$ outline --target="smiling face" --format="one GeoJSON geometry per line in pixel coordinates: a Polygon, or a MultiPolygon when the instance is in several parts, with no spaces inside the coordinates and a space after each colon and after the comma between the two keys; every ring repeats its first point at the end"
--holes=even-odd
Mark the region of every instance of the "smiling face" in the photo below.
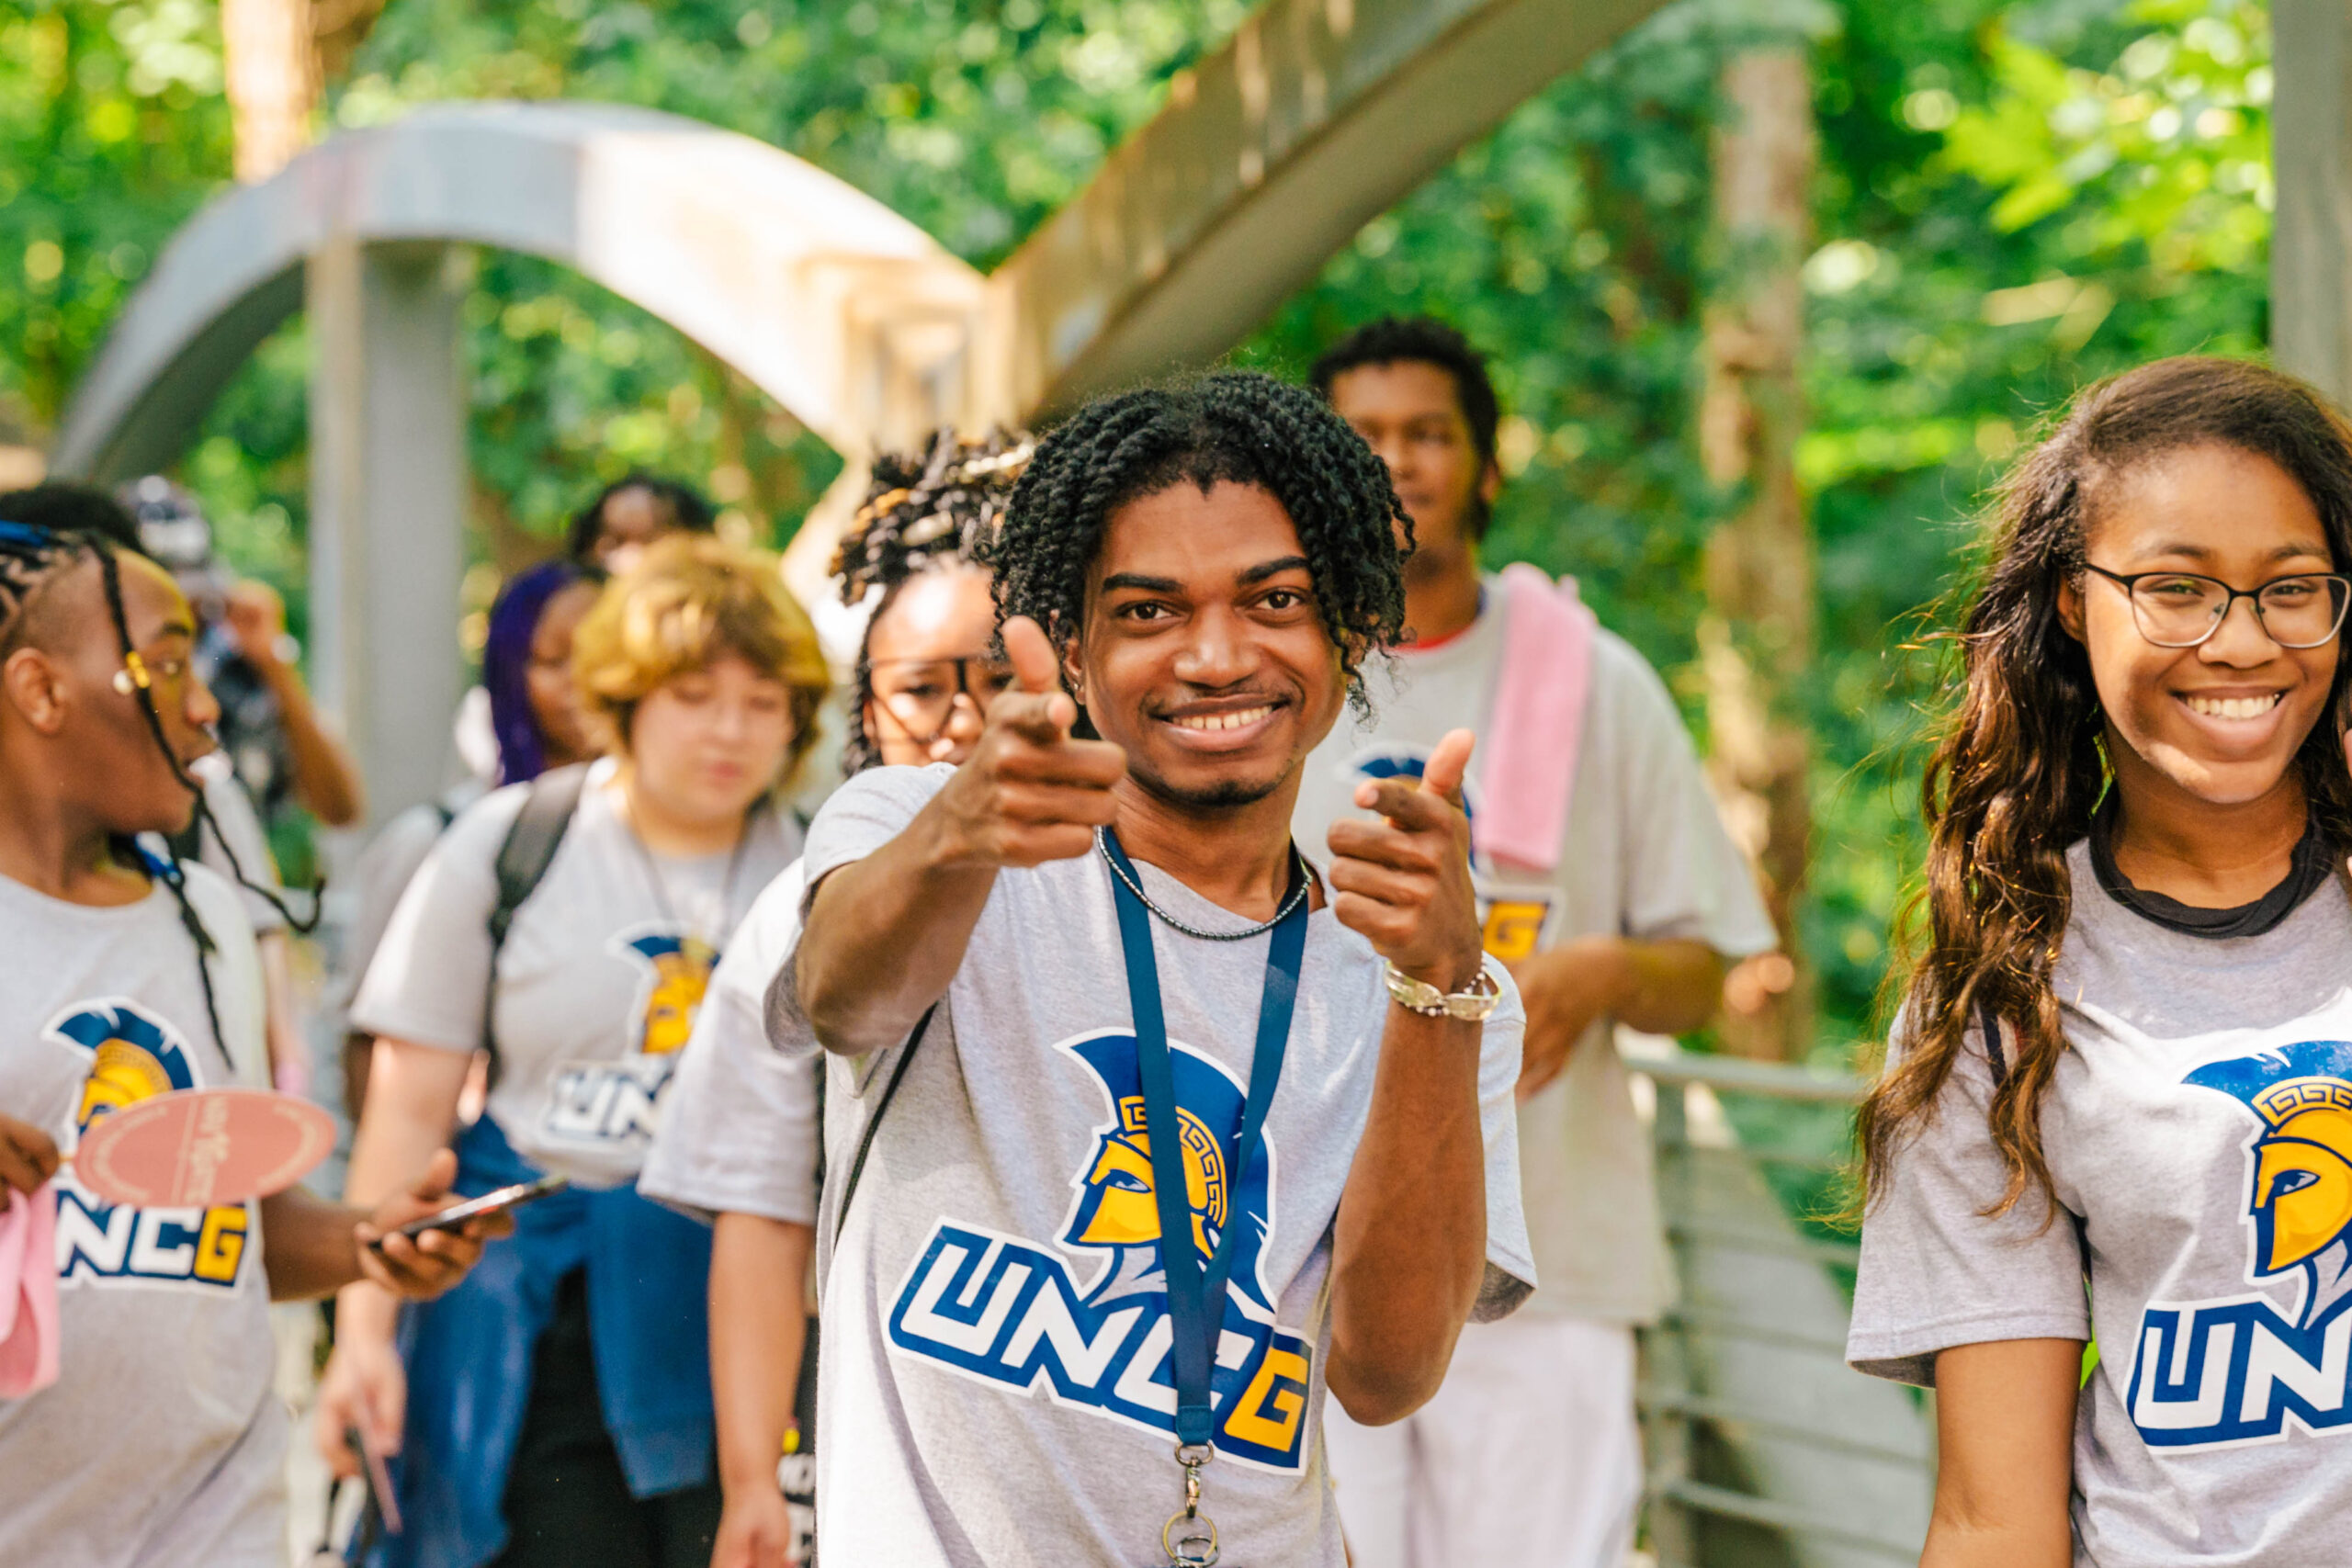
{"type": "MultiPolygon", "coordinates": [[[[2339,656],[2339,640],[2303,649],[2284,649],[2264,630],[2250,602],[2237,601],[2208,641],[2190,649],[2157,648],[2140,634],[2126,590],[2094,572],[2060,590],[2060,618],[2086,650],[2108,728],[2109,751],[2127,806],[2139,790],[2176,791],[2211,805],[2242,805],[2300,784],[2289,776],[2294,757],[2326,706],[2339,656]]],[[[2172,570],[2200,574],[2249,592],[2278,577],[2339,571],[2316,508],[2300,485],[2272,461],[2235,448],[2207,444],[2180,450],[2119,474],[2100,488],[2086,543],[2090,563],[2120,575],[2172,570]]]]}
{"type": "Polygon", "coordinates": [[[795,731],[790,688],[730,650],[702,669],[686,671],[661,683],[638,705],[629,729],[628,750],[638,787],[652,796],[665,815],[684,822],[716,823],[740,818],[780,776],[795,731]]]}
{"type": "Polygon", "coordinates": [[[1084,635],[1066,652],[1067,679],[1101,736],[1125,750],[1130,778],[1163,800],[1198,809],[1239,807],[1264,799],[1282,787],[1336,720],[1346,693],[1338,647],[1324,628],[1297,531],[1277,498],[1261,486],[1221,481],[1206,491],[1182,480],[1113,512],[1088,578],[1084,635]]]}

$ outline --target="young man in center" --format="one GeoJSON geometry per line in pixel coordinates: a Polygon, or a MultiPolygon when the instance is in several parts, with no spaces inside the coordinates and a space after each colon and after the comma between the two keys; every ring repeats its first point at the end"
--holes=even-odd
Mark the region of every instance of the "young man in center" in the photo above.
{"type": "Polygon", "coordinates": [[[838,791],[810,829],[808,924],[770,1005],[833,1051],[831,1096],[856,1115],[835,1132],[820,1234],[836,1236],[823,1288],[820,1558],[910,1568],[1037,1563],[1227,1562],[1339,1568],[1345,1557],[1321,1459],[1326,1391],[1367,1423],[1398,1420],[1436,1390],[1464,1321],[1509,1313],[1533,1282],[1521,1234],[1510,1107],[1521,1020],[1507,977],[1483,962],[1457,788],[1473,738],[1449,734],[1422,779],[1367,783],[1357,802],[1374,815],[1295,848],[1290,831],[1301,762],[1356,694],[1358,668],[1395,638],[1404,607],[1394,492],[1374,454],[1314,397],[1254,375],[1221,375],[1091,404],[1042,444],[988,553],[1017,687],[992,701],[977,750],[959,767],[872,770],[838,791]]]}
{"type": "Polygon", "coordinates": [[[1464,1335],[1444,1389],[1409,1423],[1373,1432],[1336,1420],[1329,1434],[1334,1476],[1357,1568],[1617,1568],[1630,1545],[1643,1473],[1634,1401],[1635,1326],[1656,1319],[1673,1292],[1646,1145],[1610,1024],[1665,1034],[1698,1029],[1716,1010],[1724,959],[1767,950],[1775,939],[1745,862],[1725,835],[1670,697],[1638,652],[1595,624],[1572,591],[1526,566],[1483,576],[1477,548],[1501,477],[1496,463],[1497,400],[1483,361],[1454,329],[1426,320],[1376,321],[1334,345],[1313,367],[1312,384],[1386,462],[1419,541],[1405,571],[1407,646],[1371,676],[1371,721],[1338,726],[1305,766],[1296,829],[1304,840],[1345,819],[1367,780],[1420,777],[1454,724],[1478,725],[1481,754],[1465,779],[1485,946],[1515,975],[1528,1014],[1518,1117],[1527,1214],[1543,1285],[1522,1314],[1464,1335]]]}

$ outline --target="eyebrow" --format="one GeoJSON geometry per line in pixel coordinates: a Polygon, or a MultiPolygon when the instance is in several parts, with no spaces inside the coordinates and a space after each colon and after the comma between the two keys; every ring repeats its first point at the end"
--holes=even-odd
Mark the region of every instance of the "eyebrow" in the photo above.
{"type": "MultiPolygon", "coordinates": [[[[2211,560],[2217,552],[2210,547],[2184,541],[2161,541],[2148,552],[2154,555],[2177,555],[2202,561],[2211,560]]],[[[2324,544],[2317,545],[2290,543],[2279,546],[2268,554],[2267,559],[2276,561],[2308,556],[2332,558],[2331,550],[2324,544]]]]}
{"type": "Polygon", "coordinates": [[[1182,585],[1178,580],[1124,572],[1106,575],[1101,587],[1105,592],[1119,590],[1173,594],[1182,592],[1182,585]]]}
{"type": "Polygon", "coordinates": [[[1247,570],[1240,574],[1238,580],[1243,585],[1253,585],[1287,570],[1301,570],[1311,571],[1311,565],[1303,556],[1295,554],[1261,563],[1247,570]]]}

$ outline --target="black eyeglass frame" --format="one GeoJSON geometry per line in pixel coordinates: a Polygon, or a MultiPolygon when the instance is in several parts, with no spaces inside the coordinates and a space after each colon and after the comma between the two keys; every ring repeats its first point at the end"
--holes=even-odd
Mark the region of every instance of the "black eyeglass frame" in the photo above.
{"type": "Polygon", "coordinates": [[[2084,568],[2124,588],[2132,612],[2135,628],[2152,646],[2179,650],[2201,646],[2217,633],[2240,598],[2252,601],[2257,623],[2266,636],[2281,648],[2299,650],[2326,646],[2342,632],[2348,610],[2352,610],[2352,576],[2330,572],[2297,572],[2268,580],[2251,591],[2239,590],[2217,578],[2199,573],[2168,570],[2120,574],[2085,561],[2084,568]],[[2143,619],[2135,584],[2148,579],[2171,579],[2210,583],[2226,596],[2201,635],[2188,642],[2164,642],[2150,635],[2143,619]],[[2264,614],[2260,596],[2275,585],[2291,581],[2317,581],[2336,584],[2334,621],[2325,636],[2309,642],[2290,642],[2272,631],[2264,614]]]}
{"type": "Polygon", "coordinates": [[[867,660],[869,690],[874,671],[888,666],[953,664],[956,671],[956,690],[947,696],[946,709],[937,727],[928,735],[917,734],[902,716],[890,708],[890,698],[878,692],[871,693],[876,706],[892,714],[911,743],[927,747],[941,739],[954,721],[955,699],[958,694],[969,698],[984,716],[988,700],[973,686],[971,671],[974,667],[1009,671],[1010,664],[984,653],[941,657],[911,656],[867,660]]]}

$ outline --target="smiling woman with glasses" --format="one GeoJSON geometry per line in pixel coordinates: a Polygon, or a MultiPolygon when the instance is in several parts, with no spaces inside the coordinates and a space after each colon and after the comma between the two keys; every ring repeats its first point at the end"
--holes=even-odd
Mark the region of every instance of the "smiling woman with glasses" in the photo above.
{"type": "Polygon", "coordinates": [[[1937,1389],[1939,1472],[1925,1560],[1945,1568],[2017,1568],[2019,1564],[2341,1562],[2351,1496],[2352,1398],[2352,790],[2342,729],[2352,671],[2339,641],[2352,584],[2352,427],[2307,386],[2254,364],[2191,357],[2160,362],[2089,388],[2006,479],[1984,577],[1955,637],[1961,677],[1927,772],[1928,866],[1885,1072],[1857,1116],[1869,1185],[1848,1356],[1861,1371],[1937,1389]]]}

